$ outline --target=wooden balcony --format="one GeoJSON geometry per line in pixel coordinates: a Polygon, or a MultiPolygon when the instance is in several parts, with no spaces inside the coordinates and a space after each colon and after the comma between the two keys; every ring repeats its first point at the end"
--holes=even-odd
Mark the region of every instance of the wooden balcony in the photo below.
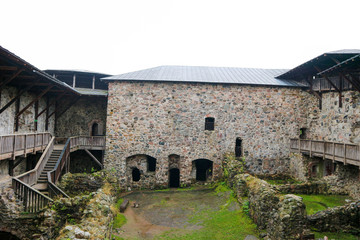
{"type": "Polygon", "coordinates": [[[28,133],[26,134],[18,134],[6,135],[0,136],[0,160],[7,159],[15,159],[15,157],[24,155],[25,156],[30,153],[35,153],[38,151],[43,151],[51,140],[51,133],[28,133]]]}
{"type": "Polygon", "coordinates": [[[105,150],[105,136],[75,136],[70,138],[70,151],[72,152],[78,150],[105,150]]]}
{"type": "Polygon", "coordinates": [[[310,157],[314,156],[324,158],[322,159],[327,159],[344,163],[344,165],[348,164],[358,166],[360,166],[360,146],[357,144],[353,144],[333,142],[322,141],[318,140],[300,139],[290,139],[290,152],[297,152],[309,155],[310,157]]]}

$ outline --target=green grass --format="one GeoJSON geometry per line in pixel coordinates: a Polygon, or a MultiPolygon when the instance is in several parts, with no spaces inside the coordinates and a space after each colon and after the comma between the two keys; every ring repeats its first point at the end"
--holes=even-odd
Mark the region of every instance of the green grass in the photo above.
{"type": "Polygon", "coordinates": [[[126,223],[126,219],[124,215],[122,214],[117,214],[113,221],[113,228],[120,228],[126,223]]]}
{"type": "Polygon", "coordinates": [[[278,179],[274,180],[264,180],[270,184],[275,185],[293,184],[299,184],[303,182],[299,181],[298,181],[294,179],[278,179]]]}
{"type": "Polygon", "coordinates": [[[297,195],[303,198],[303,201],[306,206],[307,214],[311,215],[319,211],[325,210],[327,207],[331,207],[340,206],[346,204],[345,199],[349,199],[349,196],[339,195],[297,195]]]}
{"type": "Polygon", "coordinates": [[[324,238],[322,237],[327,236],[329,240],[333,240],[331,239],[338,240],[359,240],[360,238],[360,237],[355,236],[350,234],[339,232],[341,233],[333,232],[314,232],[315,234],[315,239],[324,238]]]}
{"type": "Polygon", "coordinates": [[[120,209],[121,204],[123,203],[124,199],[120,198],[119,198],[115,204],[116,209],[120,209]]]}
{"type": "MultiPolygon", "coordinates": [[[[194,240],[201,239],[205,240],[210,239],[244,239],[248,234],[258,236],[258,231],[255,224],[252,221],[242,210],[230,211],[228,207],[232,201],[238,201],[233,196],[233,194],[229,194],[229,198],[224,206],[221,207],[220,210],[206,209],[199,211],[195,210],[193,214],[190,218],[189,222],[193,224],[197,224],[203,228],[197,230],[179,229],[168,231],[155,237],[154,239],[171,240],[194,240]]],[[[222,192],[233,192],[224,184],[219,184],[216,188],[215,192],[219,193],[222,192]]]]}

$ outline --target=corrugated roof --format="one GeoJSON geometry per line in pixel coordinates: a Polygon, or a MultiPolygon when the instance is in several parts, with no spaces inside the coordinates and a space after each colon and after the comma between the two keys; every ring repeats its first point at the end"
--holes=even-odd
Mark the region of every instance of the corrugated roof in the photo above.
{"type": "Polygon", "coordinates": [[[300,83],[294,81],[282,80],[277,79],[274,77],[288,71],[284,69],[269,69],[247,68],[221,67],[183,66],[161,66],[122,74],[104,78],[101,80],[110,81],[153,81],[176,82],[212,83],[234,84],[257,85],[278,86],[301,87],[305,86],[300,83]]]}

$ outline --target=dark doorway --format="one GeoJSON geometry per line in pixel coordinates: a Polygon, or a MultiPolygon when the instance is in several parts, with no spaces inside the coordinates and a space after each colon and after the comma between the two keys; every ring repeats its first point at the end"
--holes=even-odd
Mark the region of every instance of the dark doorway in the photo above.
{"type": "Polygon", "coordinates": [[[307,133],[307,128],[300,128],[300,133],[299,138],[302,139],[307,139],[308,138],[307,133]]]}
{"type": "Polygon", "coordinates": [[[237,157],[241,157],[242,155],[242,139],[240,138],[236,138],[235,152],[235,156],[237,157]]]}
{"type": "Polygon", "coordinates": [[[155,172],[156,170],[156,159],[150,156],[147,156],[147,160],[148,170],[150,172],[155,172]]]}
{"type": "Polygon", "coordinates": [[[20,240],[19,238],[11,234],[12,233],[4,232],[0,231],[0,239],[9,240],[20,240]]]}
{"type": "Polygon", "coordinates": [[[132,171],[132,179],[134,182],[138,182],[140,179],[140,174],[141,176],[140,171],[138,168],[134,168],[132,171]]]}
{"type": "Polygon", "coordinates": [[[180,185],[180,172],[178,168],[172,168],[174,169],[170,169],[169,174],[169,187],[172,188],[178,188],[180,185]]]}
{"type": "Polygon", "coordinates": [[[95,136],[99,135],[98,131],[99,127],[98,123],[93,123],[91,132],[91,136],[95,136]]]}
{"type": "Polygon", "coordinates": [[[212,175],[212,169],[213,165],[212,161],[205,159],[199,159],[194,161],[195,162],[196,172],[196,180],[199,181],[205,181],[209,178],[208,177],[212,175]]]}

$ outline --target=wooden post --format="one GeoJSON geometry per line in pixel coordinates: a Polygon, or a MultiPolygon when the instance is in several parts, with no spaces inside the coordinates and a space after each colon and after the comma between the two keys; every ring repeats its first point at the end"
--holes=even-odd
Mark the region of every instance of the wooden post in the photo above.
{"type": "Polygon", "coordinates": [[[346,165],[346,145],[344,142],[344,165],[346,165]]]}
{"type": "Polygon", "coordinates": [[[324,140],[323,143],[323,159],[325,159],[325,154],[326,150],[325,152],[326,145],[326,143],[324,140]]]}
{"type": "Polygon", "coordinates": [[[310,140],[310,154],[309,152],[311,158],[312,156],[312,140],[310,140]]]}
{"type": "Polygon", "coordinates": [[[301,142],[299,141],[301,141],[299,137],[298,145],[299,151],[299,155],[301,152],[301,142]]]}
{"type": "Polygon", "coordinates": [[[24,153],[26,159],[27,153],[27,134],[25,134],[24,137],[24,153]]]}
{"type": "Polygon", "coordinates": [[[34,134],[34,147],[33,145],[34,149],[33,147],[33,153],[36,153],[36,136],[38,135],[34,134]]]}
{"type": "Polygon", "coordinates": [[[15,158],[16,144],[16,135],[14,135],[13,144],[13,149],[12,160],[16,159],[15,158]]]}
{"type": "Polygon", "coordinates": [[[333,142],[333,164],[335,161],[335,142],[333,142]]]}
{"type": "Polygon", "coordinates": [[[0,136],[0,154],[4,153],[3,152],[3,138],[4,137],[0,136]]]}

